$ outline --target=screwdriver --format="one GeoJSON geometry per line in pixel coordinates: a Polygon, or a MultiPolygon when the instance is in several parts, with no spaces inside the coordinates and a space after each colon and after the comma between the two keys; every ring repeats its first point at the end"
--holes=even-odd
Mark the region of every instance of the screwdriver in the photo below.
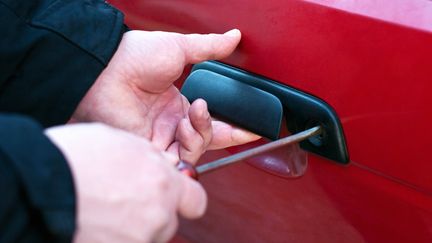
{"type": "Polygon", "coordinates": [[[250,149],[244,151],[239,153],[216,160],[199,166],[195,167],[190,163],[182,160],[179,161],[176,166],[179,171],[184,174],[196,180],[198,180],[199,175],[213,171],[254,156],[280,147],[295,143],[300,142],[308,138],[318,135],[322,132],[322,128],[320,126],[316,126],[303,131],[290,136],[250,149]]]}

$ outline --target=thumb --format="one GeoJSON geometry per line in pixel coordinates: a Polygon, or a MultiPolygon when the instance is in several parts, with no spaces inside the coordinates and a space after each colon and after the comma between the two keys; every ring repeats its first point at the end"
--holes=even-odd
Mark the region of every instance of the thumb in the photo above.
{"type": "Polygon", "coordinates": [[[179,200],[178,209],[179,213],[185,218],[190,219],[195,219],[201,217],[205,212],[207,205],[207,196],[205,191],[203,187],[199,183],[188,177],[180,173],[178,174],[181,178],[181,192],[179,200]]]}
{"type": "Polygon", "coordinates": [[[190,34],[181,36],[183,38],[179,43],[183,50],[185,57],[185,61],[192,64],[202,62],[208,60],[213,60],[222,59],[230,55],[234,50],[239,43],[241,38],[241,33],[238,29],[234,29],[222,34],[190,34]]]}

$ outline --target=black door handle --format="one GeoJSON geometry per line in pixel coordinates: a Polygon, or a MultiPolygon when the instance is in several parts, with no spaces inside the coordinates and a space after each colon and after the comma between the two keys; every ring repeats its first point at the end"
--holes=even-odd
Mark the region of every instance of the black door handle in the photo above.
{"type": "Polygon", "coordinates": [[[207,101],[209,109],[212,113],[260,135],[274,140],[278,138],[283,114],[286,119],[288,128],[293,134],[319,124],[324,129],[322,134],[301,143],[300,146],[304,149],[332,160],[345,164],[349,162],[348,153],[341,124],[334,110],[326,103],[320,99],[311,95],[279,83],[221,63],[211,61],[195,65],[192,72],[186,80],[182,88],[182,92],[191,103],[198,98],[202,98],[207,101]]]}
{"type": "Polygon", "coordinates": [[[201,69],[191,73],[182,88],[182,93],[191,101],[202,98],[207,102],[210,111],[217,116],[240,126],[260,135],[274,140],[278,138],[283,114],[283,108],[279,99],[275,96],[267,92],[225,76],[208,70],[201,69]]]}

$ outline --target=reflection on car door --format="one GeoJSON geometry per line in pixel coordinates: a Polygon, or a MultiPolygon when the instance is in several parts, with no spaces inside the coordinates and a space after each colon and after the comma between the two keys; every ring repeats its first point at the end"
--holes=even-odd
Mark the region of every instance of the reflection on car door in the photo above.
{"type": "MultiPolygon", "coordinates": [[[[432,166],[428,158],[432,99],[430,93],[432,89],[430,59],[432,55],[432,27],[424,22],[432,13],[432,2],[421,0],[393,0],[391,9],[383,5],[383,1],[347,1],[225,0],[213,1],[209,0],[123,1],[109,1],[124,11],[130,27],[139,29],[205,33],[225,31],[232,28],[239,28],[243,35],[242,43],[234,54],[223,62],[250,72],[255,73],[314,95],[326,101],[336,112],[341,120],[351,159],[349,166],[342,166],[315,155],[308,153],[308,168],[304,176],[295,180],[271,175],[246,163],[238,164],[202,177],[201,181],[209,194],[209,207],[206,216],[196,221],[182,221],[177,240],[195,242],[432,242],[432,180],[430,174],[432,166]]],[[[230,154],[241,148],[206,153],[201,161],[206,161],[230,154]]]]}

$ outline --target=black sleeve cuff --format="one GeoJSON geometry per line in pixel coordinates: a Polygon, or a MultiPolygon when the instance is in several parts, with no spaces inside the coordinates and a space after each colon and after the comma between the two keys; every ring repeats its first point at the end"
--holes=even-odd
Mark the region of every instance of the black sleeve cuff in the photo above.
{"type": "MultiPolygon", "coordinates": [[[[75,228],[75,208],[76,204],[74,186],[72,176],[66,160],[60,152],[43,133],[42,128],[32,120],[20,116],[0,115],[0,164],[8,164],[12,171],[8,174],[15,174],[18,186],[12,185],[3,188],[1,194],[7,198],[11,195],[20,195],[13,197],[16,205],[26,205],[24,211],[22,208],[13,206],[13,210],[21,210],[10,220],[14,220],[15,224],[0,224],[6,227],[12,227],[14,232],[24,237],[28,234],[45,234],[38,238],[48,239],[53,242],[71,242],[75,228]],[[14,187],[19,192],[10,192],[14,187]]],[[[0,217],[0,221],[4,223],[4,219],[0,217]]],[[[12,231],[5,230],[4,234],[12,231]]],[[[14,213],[9,210],[8,214],[14,213]]]]}

